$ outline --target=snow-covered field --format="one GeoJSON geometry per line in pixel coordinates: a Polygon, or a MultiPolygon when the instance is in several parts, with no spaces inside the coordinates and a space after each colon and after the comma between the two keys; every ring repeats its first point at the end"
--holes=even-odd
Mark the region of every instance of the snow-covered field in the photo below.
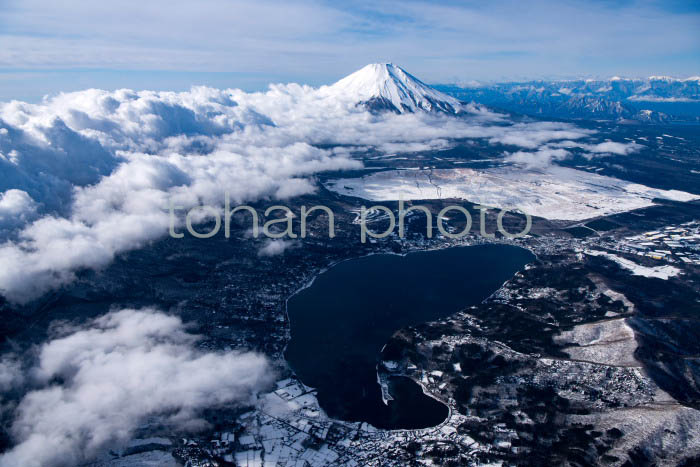
{"type": "Polygon", "coordinates": [[[530,215],[555,220],[581,220],[628,211],[653,205],[653,198],[663,198],[678,201],[689,201],[700,198],[700,196],[676,190],[661,190],[610,177],[552,165],[542,169],[530,169],[510,166],[479,170],[465,168],[425,170],[395,170],[376,173],[359,178],[333,180],[326,184],[327,188],[341,194],[363,198],[372,201],[446,199],[461,199],[487,206],[510,209],[517,208],[530,215]]]}
{"type": "Polygon", "coordinates": [[[637,367],[642,365],[634,357],[634,352],[637,347],[634,332],[624,319],[615,319],[580,325],[568,331],[564,331],[559,335],[554,337],[555,342],[561,344],[572,344],[563,350],[573,359],[608,365],[637,367]]]}
{"type": "Polygon", "coordinates": [[[666,280],[670,277],[677,276],[681,271],[676,267],[669,265],[650,267],[643,266],[619,256],[605,252],[596,250],[587,250],[585,253],[592,256],[602,256],[614,261],[624,268],[632,272],[632,274],[646,277],[663,279],[666,280]]]}

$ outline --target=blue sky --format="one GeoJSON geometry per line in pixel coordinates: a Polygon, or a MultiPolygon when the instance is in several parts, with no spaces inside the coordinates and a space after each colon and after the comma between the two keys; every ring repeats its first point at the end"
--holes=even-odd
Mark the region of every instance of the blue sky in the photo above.
{"type": "Polygon", "coordinates": [[[683,77],[700,74],[700,1],[566,1],[542,2],[502,1],[480,2],[458,1],[376,1],[342,2],[318,1],[218,0],[181,1],[175,0],[125,0],[106,2],[75,0],[0,0],[0,99],[38,100],[45,94],[90,87],[113,88],[186,89],[193,84],[260,90],[272,82],[298,82],[316,85],[332,82],[370,62],[393,61],[427,82],[447,82],[553,78],[668,75],[683,77]]]}

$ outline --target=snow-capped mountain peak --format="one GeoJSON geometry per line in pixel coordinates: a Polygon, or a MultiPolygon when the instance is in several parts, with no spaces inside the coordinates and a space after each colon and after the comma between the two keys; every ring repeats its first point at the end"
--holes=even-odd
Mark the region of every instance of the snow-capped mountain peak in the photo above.
{"type": "Polygon", "coordinates": [[[422,82],[398,66],[391,63],[377,63],[368,65],[340,80],[325,89],[330,95],[341,96],[363,104],[374,110],[389,110],[401,113],[408,112],[414,112],[418,110],[457,113],[461,111],[461,105],[458,100],[431,87],[422,82]]]}

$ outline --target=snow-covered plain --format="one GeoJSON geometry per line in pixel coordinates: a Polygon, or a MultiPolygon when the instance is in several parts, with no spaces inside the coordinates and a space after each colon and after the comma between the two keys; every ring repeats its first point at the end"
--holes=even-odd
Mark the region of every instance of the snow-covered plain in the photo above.
{"type": "Polygon", "coordinates": [[[555,343],[568,345],[564,350],[572,359],[608,365],[638,367],[642,365],[634,358],[634,353],[637,347],[634,331],[623,318],[579,325],[568,331],[564,331],[554,338],[555,343]]]}
{"type": "Polygon", "coordinates": [[[617,263],[622,267],[632,272],[632,274],[651,278],[657,278],[666,280],[670,277],[674,277],[680,273],[680,269],[670,265],[650,267],[643,266],[631,261],[613,254],[597,250],[587,250],[585,253],[592,256],[603,256],[617,263]]]}
{"type": "Polygon", "coordinates": [[[501,209],[518,209],[530,215],[553,220],[583,220],[651,206],[655,197],[678,201],[689,201],[700,198],[696,195],[676,190],[660,190],[610,177],[553,165],[542,168],[524,168],[516,166],[508,166],[482,170],[464,168],[427,170],[398,170],[379,172],[359,178],[347,178],[330,181],[325,185],[332,191],[373,201],[447,199],[460,199],[483,205],[501,209]]]}

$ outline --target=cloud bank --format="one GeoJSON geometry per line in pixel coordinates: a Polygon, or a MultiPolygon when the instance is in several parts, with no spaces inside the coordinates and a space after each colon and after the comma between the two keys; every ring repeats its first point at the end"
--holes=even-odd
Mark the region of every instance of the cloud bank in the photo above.
{"type": "Polygon", "coordinates": [[[282,200],[315,191],[314,173],[363,167],[354,156],[370,150],[388,154],[447,148],[456,139],[481,138],[492,144],[534,150],[558,141],[574,142],[592,136],[592,132],[564,123],[537,122],[517,123],[477,105],[466,105],[463,118],[426,113],[373,115],[357,105],[357,96],[337,95],[329,85],[319,88],[290,84],[270,86],[267,92],[254,93],[198,87],[183,93],[121,90],[111,92],[93,89],[74,93],[64,93],[35,104],[14,101],[0,105],[0,265],[0,293],[13,302],[27,302],[71,282],[79,270],[104,268],[120,253],[144,246],[168,234],[168,202],[185,210],[201,204],[222,205],[227,191],[233,204],[263,200],[282,200]]]}
{"type": "MultiPolygon", "coordinates": [[[[601,143],[589,144],[578,141],[565,140],[561,141],[546,142],[539,147],[536,151],[518,151],[510,153],[506,153],[506,160],[527,168],[543,168],[551,165],[554,161],[563,160],[571,157],[572,153],[568,150],[575,148],[583,150],[583,156],[589,159],[596,157],[613,154],[618,155],[629,155],[638,152],[644,147],[636,142],[619,143],[621,142],[606,141],[601,143]]],[[[520,146],[530,148],[537,147],[537,144],[528,146],[524,141],[520,146]]]]}
{"type": "MultiPolygon", "coordinates": [[[[24,394],[15,410],[11,431],[15,445],[0,456],[0,467],[53,467],[75,465],[86,461],[109,446],[128,441],[136,429],[146,422],[176,430],[195,430],[206,425],[199,415],[202,409],[253,403],[257,393],[271,383],[271,374],[267,360],[259,354],[235,352],[218,353],[196,350],[197,336],[188,333],[181,320],[153,309],[125,309],[112,312],[95,320],[86,327],[73,330],[65,336],[51,340],[40,347],[36,363],[26,372],[34,387],[24,394]]],[[[0,387],[9,387],[21,374],[13,363],[3,361],[0,367],[0,387]]]]}

